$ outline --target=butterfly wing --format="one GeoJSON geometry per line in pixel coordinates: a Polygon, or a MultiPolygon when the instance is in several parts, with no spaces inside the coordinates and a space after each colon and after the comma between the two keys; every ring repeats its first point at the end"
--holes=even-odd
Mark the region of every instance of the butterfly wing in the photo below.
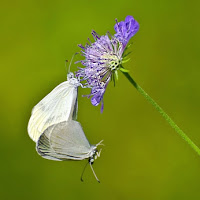
{"type": "Polygon", "coordinates": [[[43,157],[48,159],[55,160],[55,158],[59,160],[68,160],[66,159],[75,160],[82,160],[88,158],[90,155],[92,147],[91,146],[87,139],[79,122],[71,120],[67,121],[56,124],[48,128],[41,136],[37,143],[37,152],[43,157]]]}
{"type": "Polygon", "coordinates": [[[51,133],[54,127],[54,125],[50,126],[52,127],[47,128],[47,129],[39,138],[36,144],[36,150],[40,156],[41,156],[46,159],[58,161],[61,161],[63,156],[60,157],[54,150],[51,146],[49,138],[49,136],[51,133]]]}
{"type": "Polygon", "coordinates": [[[50,142],[52,146],[53,149],[58,153],[60,153],[72,156],[79,157],[84,159],[89,156],[88,155],[89,151],[90,153],[91,146],[87,139],[79,122],[72,120],[64,122],[61,123],[57,126],[55,128],[52,132],[50,136],[50,142]]]}
{"type": "Polygon", "coordinates": [[[77,86],[73,85],[69,81],[65,81],[56,87],[33,108],[31,117],[29,121],[28,128],[28,133],[32,140],[36,142],[44,131],[45,129],[54,124],[71,119],[75,109],[76,111],[77,109],[77,86]]]}

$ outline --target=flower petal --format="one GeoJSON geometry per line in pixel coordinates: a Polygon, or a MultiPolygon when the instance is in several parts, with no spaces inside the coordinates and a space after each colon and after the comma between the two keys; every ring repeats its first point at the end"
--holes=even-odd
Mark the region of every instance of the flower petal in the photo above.
{"type": "Polygon", "coordinates": [[[103,96],[99,91],[98,93],[94,95],[91,99],[91,101],[92,105],[96,106],[99,105],[99,104],[101,101],[103,97],[103,96]]]}
{"type": "Polygon", "coordinates": [[[103,113],[104,105],[103,99],[102,98],[101,105],[101,113],[103,113]]]}

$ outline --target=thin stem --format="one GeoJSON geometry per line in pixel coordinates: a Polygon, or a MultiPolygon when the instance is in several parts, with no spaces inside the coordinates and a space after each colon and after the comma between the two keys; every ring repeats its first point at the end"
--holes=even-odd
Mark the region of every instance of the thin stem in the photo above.
{"type": "Polygon", "coordinates": [[[122,72],[131,83],[137,90],[138,92],[144,96],[146,100],[148,100],[155,108],[163,117],[176,132],[190,145],[190,147],[198,153],[199,156],[200,154],[200,150],[186,134],[179,128],[176,124],[165,112],[149,95],[139,86],[127,72],[122,72]]]}

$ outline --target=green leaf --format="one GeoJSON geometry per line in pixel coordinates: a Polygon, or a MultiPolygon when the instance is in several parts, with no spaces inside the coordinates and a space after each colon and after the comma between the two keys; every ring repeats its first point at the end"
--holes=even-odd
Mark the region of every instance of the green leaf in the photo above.
{"type": "Polygon", "coordinates": [[[128,70],[123,68],[119,68],[120,70],[121,71],[127,73],[130,71],[128,70]]]}
{"type": "Polygon", "coordinates": [[[118,80],[118,73],[116,69],[115,74],[116,80],[118,80]]]}
{"type": "Polygon", "coordinates": [[[113,80],[114,84],[114,88],[115,86],[115,77],[113,73],[112,76],[111,76],[113,80]]]}
{"type": "Polygon", "coordinates": [[[123,64],[129,61],[131,59],[129,58],[125,60],[122,60],[122,62],[123,64]]]}
{"type": "Polygon", "coordinates": [[[127,57],[128,55],[132,53],[132,51],[128,52],[127,54],[123,55],[123,58],[127,57]]]}

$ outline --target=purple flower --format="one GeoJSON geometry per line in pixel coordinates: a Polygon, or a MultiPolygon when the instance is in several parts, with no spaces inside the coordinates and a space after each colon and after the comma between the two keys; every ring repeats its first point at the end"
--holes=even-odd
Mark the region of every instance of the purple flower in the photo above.
{"type": "Polygon", "coordinates": [[[76,76],[82,81],[86,82],[82,84],[86,87],[91,88],[91,93],[88,95],[86,95],[88,98],[92,96],[91,101],[92,105],[97,106],[100,102],[102,103],[101,110],[102,113],[103,109],[103,96],[105,92],[107,86],[111,79],[116,80],[118,77],[118,69],[123,70],[122,65],[124,61],[123,58],[124,52],[129,41],[132,36],[137,32],[139,28],[139,24],[136,22],[132,16],[127,16],[125,20],[115,24],[114,28],[117,33],[113,36],[109,34],[99,36],[95,31],[91,31],[95,41],[93,43],[88,39],[90,44],[86,44],[84,48],[83,44],[78,46],[82,48],[82,55],[86,58],[80,61],[86,68],[81,68],[76,72],[76,76]]]}

